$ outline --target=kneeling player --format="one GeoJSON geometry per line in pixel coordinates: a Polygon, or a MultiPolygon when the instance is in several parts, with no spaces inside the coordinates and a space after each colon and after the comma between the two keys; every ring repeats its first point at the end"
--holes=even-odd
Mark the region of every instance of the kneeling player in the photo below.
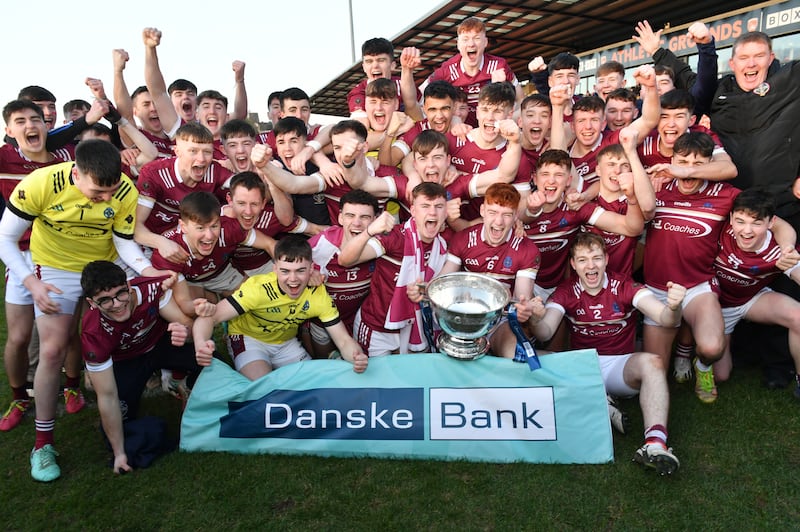
{"type": "Polygon", "coordinates": [[[662,359],[655,354],[634,351],[636,323],[633,310],[637,309],[658,323],[668,326],[675,326],[681,322],[681,303],[687,290],[681,285],[670,283],[667,292],[667,305],[662,304],[649,289],[633,281],[606,270],[608,258],[602,237],[592,233],[578,233],[570,250],[570,263],[577,276],[565,281],[558,286],[544,307],[537,305],[532,321],[540,320],[534,327],[536,337],[546,341],[553,335],[565,314],[569,322],[571,344],[574,349],[594,348],[599,352],[600,366],[607,393],[622,396],[639,395],[645,428],[645,443],[634,455],[634,461],[655,469],[662,475],[674,473],[680,465],[678,459],[667,446],[667,423],[669,404],[669,394],[662,359]]]}

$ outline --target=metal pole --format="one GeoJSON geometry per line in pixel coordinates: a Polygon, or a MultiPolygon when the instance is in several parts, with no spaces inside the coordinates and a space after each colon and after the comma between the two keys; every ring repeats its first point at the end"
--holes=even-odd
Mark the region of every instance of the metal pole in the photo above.
{"type": "Polygon", "coordinates": [[[351,50],[351,62],[354,64],[356,61],[356,53],[354,33],[354,26],[353,9],[352,0],[348,0],[349,11],[350,23],[351,50]]]}

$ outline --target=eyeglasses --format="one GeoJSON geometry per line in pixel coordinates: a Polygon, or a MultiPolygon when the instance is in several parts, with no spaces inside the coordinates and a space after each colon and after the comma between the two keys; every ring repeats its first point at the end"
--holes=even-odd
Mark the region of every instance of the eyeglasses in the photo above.
{"type": "Polygon", "coordinates": [[[114,304],[114,299],[121,303],[125,303],[129,301],[131,296],[129,287],[121,288],[115,295],[111,296],[102,297],[98,299],[92,299],[100,308],[104,310],[108,310],[112,308],[114,304]]]}

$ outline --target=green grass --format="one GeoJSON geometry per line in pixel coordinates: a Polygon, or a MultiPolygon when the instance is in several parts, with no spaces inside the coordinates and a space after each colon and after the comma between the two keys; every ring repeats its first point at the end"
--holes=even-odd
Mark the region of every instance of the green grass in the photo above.
{"type": "MultiPolygon", "coordinates": [[[[382,460],[176,452],[157,461],[151,468],[116,477],[107,465],[109,456],[100,439],[98,412],[93,402],[79,414],[62,416],[57,420],[56,438],[63,478],[47,486],[30,480],[28,454],[33,443],[33,418],[29,415],[15,431],[0,434],[0,502],[3,506],[2,528],[6,530],[309,530],[313,529],[394,530],[401,529],[454,530],[640,530],[644,529],[781,530],[798,529],[800,494],[798,440],[800,433],[799,406],[788,390],[769,391],[761,386],[759,370],[747,368],[735,372],[731,382],[721,385],[718,403],[704,406],[695,398],[689,385],[673,385],[669,440],[682,464],[674,477],[661,477],[630,462],[641,441],[642,423],[636,399],[621,403],[634,421],[629,436],[614,435],[616,463],[598,466],[579,466],[382,460]]],[[[177,401],[166,396],[146,399],[143,413],[166,412],[177,432],[179,412],[177,401]]],[[[3,373],[0,377],[0,404],[5,408],[11,396],[3,373]]]]}

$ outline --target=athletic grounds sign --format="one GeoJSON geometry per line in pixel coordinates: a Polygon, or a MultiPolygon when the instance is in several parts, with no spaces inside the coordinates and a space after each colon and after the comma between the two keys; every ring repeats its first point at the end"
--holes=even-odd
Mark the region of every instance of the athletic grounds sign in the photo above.
{"type": "Polygon", "coordinates": [[[338,360],[315,360],[283,367],[253,383],[219,361],[204,369],[196,384],[182,419],[181,449],[185,451],[221,451],[243,453],[306,454],[328,456],[552,463],[605,463],[613,460],[613,450],[604,389],[595,350],[584,350],[541,356],[542,368],[532,372],[526,365],[488,356],[468,363],[437,354],[392,356],[372,359],[365,374],[354,374],[351,364],[338,360]]]}

